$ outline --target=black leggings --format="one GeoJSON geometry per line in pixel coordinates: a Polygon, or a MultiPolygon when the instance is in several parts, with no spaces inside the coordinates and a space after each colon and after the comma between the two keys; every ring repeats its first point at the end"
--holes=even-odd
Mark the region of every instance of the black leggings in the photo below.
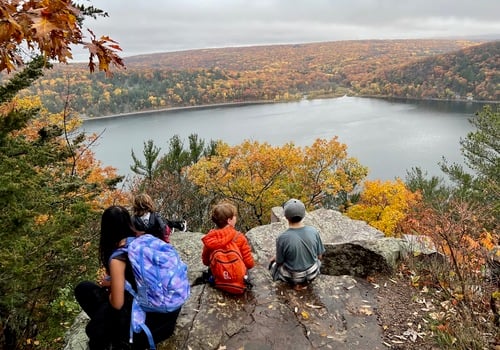
{"type": "MultiPolygon", "coordinates": [[[[89,350],[103,350],[108,348],[112,344],[114,349],[128,349],[141,350],[149,348],[149,344],[146,336],[143,332],[139,333],[134,333],[133,344],[129,344],[131,309],[131,298],[126,291],[126,304],[119,310],[112,307],[109,301],[109,295],[107,290],[92,282],[85,281],[78,284],[75,289],[75,296],[77,301],[90,318],[86,328],[86,333],[89,338],[89,350]]],[[[153,336],[155,344],[170,337],[174,333],[177,318],[180,312],[180,308],[172,313],[147,313],[146,324],[149,328],[153,336]]]]}

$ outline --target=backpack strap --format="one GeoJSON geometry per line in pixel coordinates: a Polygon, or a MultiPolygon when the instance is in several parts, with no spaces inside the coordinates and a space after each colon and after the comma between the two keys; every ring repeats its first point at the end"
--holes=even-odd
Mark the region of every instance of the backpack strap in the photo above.
{"type": "Polygon", "coordinates": [[[127,281],[125,287],[127,291],[132,294],[134,298],[132,303],[132,307],[131,314],[132,315],[139,313],[139,314],[143,315],[144,319],[138,325],[140,329],[134,329],[134,325],[132,321],[132,317],[131,315],[130,330],[130,343],[133,344],[133,336],[134,332],[139,333],[141,329],[146,335],[149,343],[150,350],[156,350],[156,348],[153,336],[149,328],[145,322],[146,316],[146,312],[142,309],[138,303],[137,299],[137,295],[128,282],[127,281]]]}

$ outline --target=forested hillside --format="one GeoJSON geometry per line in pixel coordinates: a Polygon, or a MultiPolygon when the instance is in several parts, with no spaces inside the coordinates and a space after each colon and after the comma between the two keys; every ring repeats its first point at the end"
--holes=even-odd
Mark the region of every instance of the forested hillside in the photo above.
{"type": "Polygon", "coordinates": [[[400,69],[391,69],[377,74],[370,85],[375,88],[367,91],[373,94],[380,94],[398,97],[450,99],[466,99],[500,101],[500,74],[498,70],[500,66],[500,40],[468,48],[452,53],[444,54],[403,65],[400,69]]]}
{"type": "Polygon", "coordinates": [[[72,109],[84,116],[91,117],[163,108],[261,100],[272,101],[286,101],[307,98],[329,97],[347,94],[425,98],[498,100],[498,60],[499,42],[488,43],[460,40],[375,40],[371,41],[348,41],[302,44],[195,50],[136,56],[124,60],[128,69],[115,72],[111,78],[101,74],[89,74],[86,66],[79,64],[59,65],[36,83],[29,92],[40,96],[45,106],[53,112],[60,111],[69,94],[72,109]]]}

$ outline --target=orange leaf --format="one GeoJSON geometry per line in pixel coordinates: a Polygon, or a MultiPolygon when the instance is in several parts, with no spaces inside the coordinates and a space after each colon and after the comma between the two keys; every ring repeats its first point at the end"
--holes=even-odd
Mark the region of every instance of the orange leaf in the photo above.
{"type": "Polygon", "coordinates": [[[58,28],[55,24],[43,17],[38,17],[33,19],[33,29],[35,30],[35,34],[34,36],[38,38],[48,38],[53,30],[57,30],[58,28]]]}

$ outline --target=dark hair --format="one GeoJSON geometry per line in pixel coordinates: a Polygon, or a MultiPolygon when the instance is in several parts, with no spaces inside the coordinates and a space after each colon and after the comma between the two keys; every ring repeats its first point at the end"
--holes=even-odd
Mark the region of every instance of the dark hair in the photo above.
{"type": "Polygon", "coordinates": [[[130,215],[127,209],[121,206],[109,206],[103,213],[101,219],[100,241],[99,252],[100,261],[109,274],[109,259],[114,250],[116,250],[120,241],[125,238],[130,237],[135,237],[137,233],[133,226],[130,215]]]}
{"type": "Polygon", "coordinates": [[[237,215],[237,210],[236,206],[228,202],[224,202],[214,206],[212,210],[212,214],[211,219],[216,224],[218,228],[224,228],[228,224],[228,220],[237,215]]]}
{"type": "Polygon", "coordinates": [[[294,216],[290,218],[287,218],[287,220],[291,223],[297,223],[303,220],[303,217],[299,216],[294,216]]]}

